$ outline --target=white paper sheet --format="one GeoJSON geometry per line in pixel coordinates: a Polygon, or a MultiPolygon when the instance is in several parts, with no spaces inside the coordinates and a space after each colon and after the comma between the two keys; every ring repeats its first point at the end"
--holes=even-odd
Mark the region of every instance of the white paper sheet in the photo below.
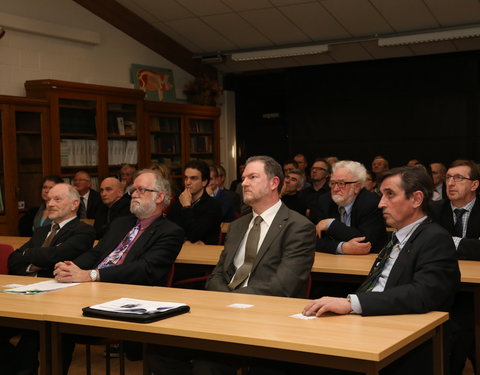
{"type": "Polygon", "coordinates": [[[152,301],[128,298],[122,298],[96,305],[90,306],[90,308],[99,310],[115,312],[138,314],[143,314],[152,313],[160,311],[167,311],[176,308],[180,306],[186,306],[183,303],[167,302],[152,301]]]}
{"type": "Polygon", "coordinates": [[[60,283],[53,279],[52,280],[44,281],[32,284],[25,285],[9,289],[3,290],[3,292],[13,293],[28,294],[37,294],[43,292],[49,291],[66,288],[80,284],[78,283],[60,283]]]}

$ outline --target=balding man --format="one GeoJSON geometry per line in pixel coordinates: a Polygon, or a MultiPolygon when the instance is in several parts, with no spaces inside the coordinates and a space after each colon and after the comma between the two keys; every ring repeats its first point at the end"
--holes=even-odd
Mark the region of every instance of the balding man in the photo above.
{"type": "Polygon", "coordinates": [[[124,193],[124,186],[116,177],[108,177],[103,180],[100,186],[100,196],[103,204],[102,204],[97,212],[95,219],[94,227],[97,234],[97,239],[102,238],[109,228],[111,222],[118,217],[131,215],[130,208],[130,203],[131,199],[129,195],[124,193]]]}
{"type": "Polygon", "coordinates": [[[80,200],[77,190],[71,185],[62,183],[54,186],[49,190],[46,206],[48,213],[48,218],[53,221],[51,226],[40,227],[35,230],[31,239],[21,247],[9,256],[9,270],[11,274],[22,275],[36,275],[44,277],[52,277],[54,264],[61,261],[74,259],[92,246],[95,236],[95,231],[91,226],[81,222],[77,217],[77,212],[80,200]]]}

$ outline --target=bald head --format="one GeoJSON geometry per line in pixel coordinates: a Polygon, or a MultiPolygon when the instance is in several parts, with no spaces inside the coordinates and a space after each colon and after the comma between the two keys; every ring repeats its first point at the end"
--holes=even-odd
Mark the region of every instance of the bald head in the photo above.
{"type": "Polygon", "coordinates": [[[123,196],[124,192],[123,184],[116,178],[112,177],[108,177],[103,180],[100,186],[100,194],[102,201],[106,206],[110,207],[116,202],[123,196]]]}

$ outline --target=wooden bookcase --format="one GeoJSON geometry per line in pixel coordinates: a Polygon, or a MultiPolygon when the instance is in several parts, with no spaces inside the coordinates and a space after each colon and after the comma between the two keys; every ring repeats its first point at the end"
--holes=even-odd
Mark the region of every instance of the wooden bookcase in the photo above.
{"type": "Polygon", "coordinates": [[[44,100],[10,96],[0,96],[0,215],[0,235],[18,235],[18,221],[23,212],[31,208],[40,206],[41,200],[41,183],[43,176],[51,172],[51,139],[49,129],[48,102],[44,100]]]}
{"type": "Polygon", "coordinates": [[[145,149],[148,163],[156,162],[163,163],[170,167],[173,178],[180,189],[184,165],[190,159],[203,159],[209,164],[219,164],[219,121],[220,111],[219,107],[145,101],[144,108],[144,121],[148,139],[145,149]]]}
{"type": "Polygon", "coordinates": [[[79,170],[86,170],[94,179],[94,185],[99,183],[105,177],[117,175],[121,164],[127,162],[143,168],[146,156],[140,145],[144,143],[146,135],[142,128],[143,102],[144,92],[140,90],[88,84],[54,80],[35,80],[25,82],[26,96],[45,99],[49,102],[50,118],[52,172],[60,174],[63,178],[70,178],[79,170]]]}

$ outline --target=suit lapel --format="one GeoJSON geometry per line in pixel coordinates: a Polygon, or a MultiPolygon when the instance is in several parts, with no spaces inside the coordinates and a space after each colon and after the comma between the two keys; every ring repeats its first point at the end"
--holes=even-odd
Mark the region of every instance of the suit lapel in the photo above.
{"type": "Polygon", "coordinates": [[[480,204],[478,196],[470,214],[467,225],[466,236],[468,238],[478,238],[480,234],[480,230],[478,228],[478,223],[480,220],[480,204]]]}
{"type": "Polygon", "coordinates": [[[76,226],[79,220],[80,219],[76,218],[69,222],[60,229],[53,239],[50,245],[51,247],[60,245],[63,241],[64,238],[69,236],[69,234],[74,226],[76,226]]]}
{"type": "MultiPolygon", "coordinates": [[[[162,222],[163,217],[161,216],[155,220],[140,236],[135,242],[131,248],[128,252],[125,261],[131,257],[135,257],[137,253],[142,253],[144,248],[147,248],[147,244],[162,222]]],[[[129,231],[134,227],[132,226],[129,231]]]]}

